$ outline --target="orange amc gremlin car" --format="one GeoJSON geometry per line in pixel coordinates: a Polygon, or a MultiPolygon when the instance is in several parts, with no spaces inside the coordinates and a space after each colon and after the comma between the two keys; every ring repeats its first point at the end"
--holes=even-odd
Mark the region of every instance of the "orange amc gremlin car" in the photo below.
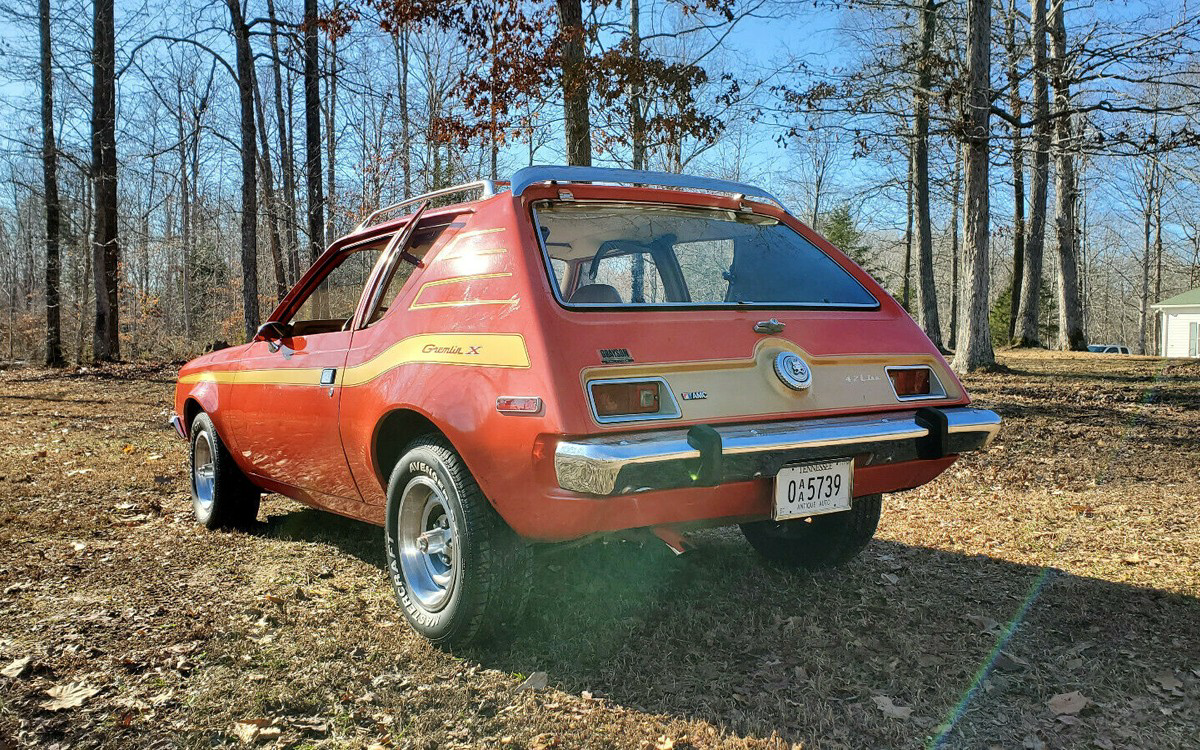
{"type": "Polygon", "coordinates": [[[844,564],[865,547],[875,532],[883,496],[934,480],[964,452],[986,447],[1001,425],[996,413],[972,407],[960,382],[910,316],[864,271],[760,188],[719,179],[603,168],[536,166],[519,170],[508,183],[481,181],[436,191],[381,209],[320,256],[249,343],[207,354],[181,368],[172,423],[190,445],[193,507],[198,520],[209,528],[248,526],[255,521],[262,492],[276,492],[310,505],[383,526],[389,574],[407,620],[435,643],[458,645],[519,618],[529,585],[534,544],[649,531],[682,551],[682,531],[738,523],[750,544],[770,562],[812,569],[844,564]],[[437,207],[432,202],[467,194],[479,199],[437,207]]]}

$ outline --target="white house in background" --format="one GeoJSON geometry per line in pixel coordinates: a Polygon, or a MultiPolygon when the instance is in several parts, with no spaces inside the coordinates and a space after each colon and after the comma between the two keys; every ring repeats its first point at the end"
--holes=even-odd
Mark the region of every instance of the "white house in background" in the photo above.
{"type": "Polygon", "coordinates": [[[1164,357],[1200,357],[1200,287],[1161,301],[1152,306],[1161,317],[1159,330],[1161,331],[1160,351],[1164,357]]]}

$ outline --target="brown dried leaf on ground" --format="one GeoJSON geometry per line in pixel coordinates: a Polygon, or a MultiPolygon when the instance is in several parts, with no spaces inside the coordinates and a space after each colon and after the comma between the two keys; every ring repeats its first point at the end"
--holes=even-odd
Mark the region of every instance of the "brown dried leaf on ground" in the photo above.
{"type": "Polygon", "coordinates": [[[231,733],[244,743],[251,744],[262,739],[267,739],[266,734],[272,729],[276,730],[271,734],[278,737],[279,733],[278,728],[273,727],[271,719],[244,719],[233,724],[231,733]]]}
{"type": "Polygon", "coordinates": [[[1058,715],[1073,715],[1079,713],[1090,704],[1090,700],[1077,690],[1072,692],[1057,694],[1050,699],[1047,704],[1051,711],[1058,715]]]}
{"type": "Polygon", "coordinates": [[[1171,691],[1177,690],[1183,687],[1184,683],[1177,678],[1173,671],[1167,670],[1156,675],[1154,679],[1164,690],[1171,691]]]}
{"type": "Polygon", "coordinates": [[[14,660],[0,671],[3,676],[14,679],[19,678],[25,671],[32,659],[31,655],[14,660]]]}
{"type": "Polygon", "coordinates": [[[879,709],[887,716],[891,718],[902,719],[906,719],[910,718],[913,712],[913,708],[896,705],[891,697],[887,696],[872,696],[872,700],[879,709]]]}
{"type": "Polygon", "coordinates": [[[546,688],[548,684],[548,677],[547,673],[539,671],[532,674],[517,686],[516,690],[519,692],[528,691],[538,691],[546,688]]]}
{"type": "Polygon", "coordinates": [[[92,687],[81,683],[66,683],[50,688],[44,692],[52,699],[41,704],[43,708],[50,711],[56,711],[79,707],[90,698],[99,693],[99,688],[92,687]]]}

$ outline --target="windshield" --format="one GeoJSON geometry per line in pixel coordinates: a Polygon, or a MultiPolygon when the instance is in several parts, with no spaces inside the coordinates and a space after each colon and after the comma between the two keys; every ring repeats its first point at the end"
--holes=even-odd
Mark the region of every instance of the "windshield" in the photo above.
{"type": "Polygon", "coordinates": [[[765,306],[875,308],[879,303],[852,275],[795,231],[770,217],[731,211],[634,204],[546,203],[537,206],[534,213],[551,273],[562,301],[569,305],[592,306],[682,305],[711,306],[752,304],[765,306]]]}

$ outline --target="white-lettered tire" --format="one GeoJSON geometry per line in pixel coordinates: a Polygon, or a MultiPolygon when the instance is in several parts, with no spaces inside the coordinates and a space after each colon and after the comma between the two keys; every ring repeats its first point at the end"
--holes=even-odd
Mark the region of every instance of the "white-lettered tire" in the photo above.
{"type": "Polygon", "coordinates": [[[199,413],[192,422],[190,448],[191,486],[194,516],[208,529],[227,528],[246,529],[252,527],[256,520],[261,500],[261,490],[250,482],[236,465],[207,414],[199,413]]]}
{"type": "Polygon", "coordinates": [[[385,541],[388,570],[405,617],[416,631],[439,646],[462,645],[497,633],[521,617],[528,596],[532,566],[530,549],[495,512],[452,445],[438,434],[421,436],[408,446],[389,480],[385,541]]]}
{"type": "Polygon", "coordinates": [[[812,570],[825,569],[842,565],[857,556],[873,538],[881,512],[882,495],[877,494],[853,498],[851,510],[786,521],[762,521],[742,524],[741,528],[747,539],[759,554],[775,564],[812,570]]]}

